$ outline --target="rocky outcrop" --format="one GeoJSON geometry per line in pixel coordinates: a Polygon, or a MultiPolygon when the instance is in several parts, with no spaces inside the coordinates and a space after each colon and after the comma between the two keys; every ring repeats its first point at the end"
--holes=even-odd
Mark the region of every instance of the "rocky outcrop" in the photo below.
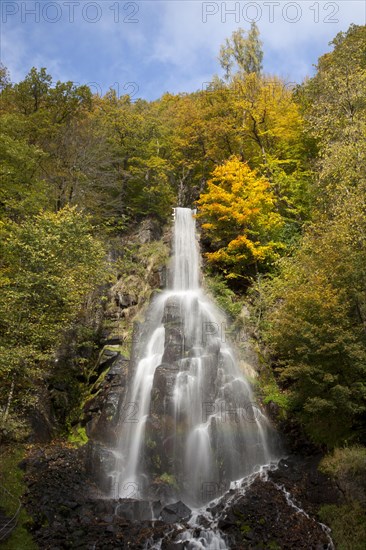
{"type": "Polygon", "coordinates": [[[101,380],[95,384],[91,398],[86,403],[84,407],[84,417],[81,423],[85,424],[87,436],[94,441],[110,446],[114,446],[117,441],[117,426],[121,407],[126,390],[129,361],[117,351],[109,349],[104,349],[101,355],[102,364],[107,370],[102,373],[101,380]]]}
{"type": "Polygon", "coordinates": [[[175,498],[177,491],[176,481],[172,472],[180,470],[179,465],[184,454],[174,446],[176,425],[174,415],[174,390],[176,382],[176,377],[181,367],[179,363],[184,354],[184,338],[183,321],[181,316],[180,305],[176,299],[172,298],[166,302],[163,319],[165,331],[165,343],[162,361],[155,371],[151,395],[150,412],[146,427],[145,458],[147,469],[151,474],[150,493],[151,497],[161,498],[165,501],[175,498]]]}
{"type": "Polygon", "coordinates": [[[151,548],[154,540],[158,541],[164,538],[167,544],[172,544],[184,527],[179,527],[171,524],[172,512],[182,520],[190,515],[189,509],[180,503],[164,511],[167,521],[156,519],[161,515],[163,507],[159,501],[153,502],[130,499],[119,500],[99,498],[98,488],[92,483],[85,468],[86,447],[77,449],[58,444],[41,448],[33,447],[26,460],[22,463],[28,488],[24,498],[24,503],[33,521],[29,528],[35,540],[42,550],[55,550],[79,548],[83,550],[102,549],[138,549],[151,548]]]}
{"type": "Polygon", "coordinates": [[[272,483],[257,479],[243,495],[234,498],[229,507],[220,517],[218,526],[227,538],[228,547],[236,550],[259,549],[287,550],[300,549],[306,550],[310,549],[319,550],[329,548],[330,541],[329,537],[320,524],[313,518],[298,510],[289,503],[284,493],[272,483]]]}
{"type": "Polygon", "coordinates": [[[143,244],[158,240],[162,237],[162,233],[161,224],[155,219],[151,218],[147,218],[142,221],[137,236],[139,243],[143,244]]]}
{"type": "MultiPolygon", "coordinates": [[[[198,307],[198,300],[193,298],[189,305],[190,310],[196,322],[195,330],[185,327],[187,320],[186,304],[178,294],[166,298],[162,320],[164,327],[164,349],[160,365],[156,367],[152,384],[149,415],[146,421],[142,457],[144,471],[148,473],[148,494],[150,498],[160,498],[166,501],[176,498],[185,493],[190,483],[186,476],[187,435],[192,428],[191,407],[196,407],[195,412],[199,420],[212,414],[223,402],[218,403],[225,398],[225,404],[229,410],[235,410],[237,397],[236,393],[245,398],[243,387],[230,384],[234,378],[228,373],[224,381],[222,377],[225,370],[223,362],[228,359],[220,351],[221,343],[217,335],[210,332],[201,334],[205,327],[205,320],[198,307]],[[183,406],[176,399],[180,387],[186,393],[190,381],[195,379],[199,368],[202,373],[195,397],[195,403],[189,404],[186,399],[183,406]],[[178,376],[180,380],[177,386],[178,376]]],[[[229,477],[237,473],[224,466],[227,449],[224,438],[219,435],[222,425],[217,426],[217,419],[211,416],[209,428],[210,445],[215,455],[215,471],[212,475],[216,481],[225,479],[228,487],[229,477]]],[[[133,349],[130,367],[131,379],[140,358],[140,353],[143,348],[138,342],[147,342],[151,331],[148,317],[147,322],[136,327],[137,345],[133,349]]],[[[244,448],[239,448],[239,443],[236,448],[229,449],[236,465],[241,463],[241,456],[247,456],[244,448]]]]}
{"type": "Polygon", "coordinates": [[[302,455],[291,455],[285,459],[281,460],[277,469],[270,473],[270,479],[291,493],[292,497],[302,503],[302,505],[308,513],[316,515],[321,504],[340,504],[343,500],[343,496],[336,484],[330,477],[322,473],[318,469],[318,465],[323,455],[318,454],[306,456],[302,455]]]}
{"type": "Polygon", "coordinates": [[[153,386],[151,396],[150,414],[153,416],[170,416],[174,414],[173,402],[175,382],[175,376],[178,371],[178,367],[174,368],[175,367],[168,363],[163,363],[157,367],[154,375],[153,386]]]}
{"type": "Polygon", "coordinates": [[[110,258],[111,267],[116,277],[114,284],[109,289],[104,313],[103,336],[105,344],[112,339],[119,338],[127,347],[131,338],[132,328],[134,322],[148,301],[154,289],[164,288],[166,283],[166,264],[168,257],[167,235],[169,230],[161,227],[161,223],[152,218],[147,218],[141,222],[139,227],[134,229],[130,234],[114,238],[111,243],[110,258]]]}
{"type": "Polygon", "coordinates": [[[164,523],[172,524],[187,520],[190,518],[192,512],[191,512],[190,508],[180,501],[176,502],[166,506],[161,510],[160,517],[164,523]]]}
{"type": "Polygon", "coordinates": [[[318,476],[314,457],[301,464],[300,457],[292,457],[281,462],[278,469],[270,473],[267,481],[258,477],[244,490],[231,490],[219,501],[204,509],[194,528],[187,525],[192,511],[183,503],[178,501],[164,506],[159,500],[151,501],[137,500],[133,498],[123,500],[99,498],[98,489],[91,481],[85,468],[85,448],[78,449],[61,444],[40,448],[34,447],[29,450],[26,460],[22,463],[28,488],[24,498],[24,503],[33,520],[30,529],[39,547],[45,550],[56,550],[78,548],[83,550],[102,549],[150,549],[160,540],[162,550],[186,550],[192,547],[189,538],[198,541],[203,538],[205,531],[213,528],[213,524],[218,524],[222,537],[230,550],[309,549],[319,550],[329,548],[330,540],[324,528],[316,520],[316,511],[321,504],[333,502],[338,498],[326,476],[318,476]],[[288,485],[292,487],[296,495],[287,496],[285,489],[288,485]]]}
{"type": "Polygon", "coordinates": [[[91,478],[97,480],[99,486],[106,494],[110,494],[111,482],[109,475],[115,464],[114,450],[118,447],[118,422],[129,382],[139,358],[139,343],[145,339],[146,325],[138,320],[155,290],[165,286],[166,276],[167,245],[156,240],[164,237],[161,226],[156,220],[148,218],[144,220],[131,234],[123,237],[116,237],[111,245],[110,263],[116,274],[116,281],[108,290],[104,311],[104,318],[101,336],[102,351],[89,379],[92,384],[89,397],[85,403],[81,425],[85,426],[88,439],[87,468],[91,478]],[[125,357],[131,353],[131,360],[125,357]]]}
{"type": "Polygon", "coordinates": [[[108,474],[114,468],[115,458],[111,449],[116,446],[118,438],[118,423],[127,385],[129,361],[117,351],[110,348],[102,350],[99,362],[106,369],[96,383],[91,397],[84,406],[84,414],[81,424],[85,425],[86,433],[89,439],[87,447],[87,470],[90,477],[96,481],[101,489],[108,495],[111,490],[111,480],[108,474]]]}

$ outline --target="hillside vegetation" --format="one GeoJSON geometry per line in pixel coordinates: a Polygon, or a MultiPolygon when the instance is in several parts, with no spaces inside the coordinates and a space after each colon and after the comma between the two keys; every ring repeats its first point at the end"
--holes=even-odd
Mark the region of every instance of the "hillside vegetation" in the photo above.
{"type": "MultiPolygon", "coordinates": [[[[111,281],[109,254],[112,240],[133,230],[148,216],[163,226],[170,217],[173,205],[197,207],[206,272],[214,276],[221,294],[229,297],[233,312],[241,310],[234,306],[245,301],[251,308],[251,331],[272,373],[270,385],[280,404],[286,402],[286,412],[316,445],[329,449],[353,443],[365,444],[366,432],[366,85],[366,27],[354,26],[334,38],[331,52],[320,57],[315,76],[293,89],[276,76],[263,74],[261,65],[263,54],[255,23],[248,34],[238,29],[222,48],[219,57],[226,78],[213,77],[208,89],[189,94],[165,94],[157,101],[134,100],[111,91],[102,97],[93,95],[88,87],[53,80],[45,68],[32,68],[22,82],[12,83],[5,67],[1,67],[1,125],[0,148],[1,166],[0,215],[1,252],[0,275],[0,437],[4,442],[29,436],[28,411],[42,400],[40,388],[47,388],[57,369],[58,352],[70,330],[78,331],[78,347],[98,347],[93,328],[84,323],[91,299],[98,302],[111,281]]],[[[77,378],[84,368],[87,354],[71,374],[77,378]]]]}

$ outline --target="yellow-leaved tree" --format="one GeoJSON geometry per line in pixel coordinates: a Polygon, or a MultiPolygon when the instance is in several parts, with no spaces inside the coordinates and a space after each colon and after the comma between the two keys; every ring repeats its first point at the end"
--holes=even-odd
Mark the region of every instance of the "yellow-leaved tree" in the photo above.
{"type": "Polygon", "coordinates": [[[275,259],[278,255],[279,250],[284,246],[280,241],[280,233],[283,222],[281,215],[276,211],[276,205],[275,196],[267,179],[259,174],[236,156],[232,156],[229,160],[214,169],[212,177],[208,182],[208,191],[202,194],[197,202],[198,208],[198,218],[203,219],[202,227],[209,240],[212,251],[206,253],[209,262],[222,271],[227,279],[242,277],[246,277],[254,272],[260,264],[265,264],[275,259]]]}

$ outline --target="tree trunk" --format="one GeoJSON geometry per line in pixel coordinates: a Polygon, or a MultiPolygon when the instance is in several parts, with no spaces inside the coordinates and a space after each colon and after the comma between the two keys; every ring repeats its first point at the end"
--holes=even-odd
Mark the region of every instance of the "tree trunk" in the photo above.
{"type": "Polygon", "coordinates": [[[9,415],[11,405],[14,393],[15,383],[15,373],[13,373],[11,383],[10,390],[8,396],[7,402],[4,413],[2,418],[2,422],[1,423],[2,427],[5,427],[7,419],[9,415]]]}

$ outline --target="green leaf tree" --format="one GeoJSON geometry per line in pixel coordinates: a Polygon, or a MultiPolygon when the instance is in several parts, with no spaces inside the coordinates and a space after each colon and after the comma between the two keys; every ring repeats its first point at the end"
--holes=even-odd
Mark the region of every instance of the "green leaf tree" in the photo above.
{"type": "Polygon", "coordinates": [[[231,38],[227,39],[220,49],[219,60],[221,66],[225,72],[225,79],[230,80],[234,75],[233,71],[235,67],[240,74],[252,74],[250,73],[261,74],[263,56],[262,43],[259,37],[259,29],[253,20],[249,31],[240,28],[232,33],[231,38]]]}
{"type": "Polygon", "coordinates": [[[0,373],[2,380],[0,391],[0,422],[4,427],[12,411],[21,414],[34,397],[37,380],[49,374],[56,351],[62,340],[64,333],[75,319],[87,296],[104,279],[104,247],[92,234],[92,228],[86,216],[74,208],[67,207],[57,213],[45,212],[18,224],[12,222],[0,223],[1,245],[0,285],[1,289],[0,304],[0,373]]]}

